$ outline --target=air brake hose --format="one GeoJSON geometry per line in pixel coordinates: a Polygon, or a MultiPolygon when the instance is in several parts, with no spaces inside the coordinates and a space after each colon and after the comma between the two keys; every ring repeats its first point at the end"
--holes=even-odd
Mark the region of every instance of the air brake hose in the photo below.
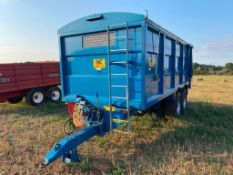
{"type": "Polygon", "coordinates": [[[75,128],[75,126],[74,126],[72,118],[69,118],[64,124],[64,128],[63,129],[65,134],[68,135],[72,134],[75,128]]]}

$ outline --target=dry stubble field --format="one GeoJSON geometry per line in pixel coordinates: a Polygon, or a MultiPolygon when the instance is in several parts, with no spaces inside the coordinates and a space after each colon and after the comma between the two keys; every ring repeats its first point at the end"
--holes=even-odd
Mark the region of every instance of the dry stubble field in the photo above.
{"type": "Polygon", "coordinates": [[[178,118],[170,118],[166,123],[157,119],[156,125],[153,125],[152,118],[155,114],[147,114],[142,117],[133,117],[133,134],[129,136],[118,134],[109,134],[101,138],[95,137],[89,141],[80,146],[78,150],[81,155],[81,162],[67,166],[62,163],[61,159],[57,160],[55,163],[44,169],[38,168],[46,152],[61,138],[66,135],[63,132],[63,124],[67,117],[66,106],[63,104],[46,104],[36,108],[28,106],[23,102],[16,105],[4,104],[0,104],[0,175],[24,175],[35,175],[39,174],[43,175],[70,174],[92,174],[96,175],[101,174],[162,174],[166,175],[199,174],[211,174],[222,175],[233,174],[233,76],[195,76],[193,79],[193,85],[189,95],[189,104],[185,115],[178,118]]]}

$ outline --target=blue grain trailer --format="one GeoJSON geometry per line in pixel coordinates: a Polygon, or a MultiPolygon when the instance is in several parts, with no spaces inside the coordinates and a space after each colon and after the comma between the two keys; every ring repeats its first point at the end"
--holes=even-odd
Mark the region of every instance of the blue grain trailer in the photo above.
{"type": "Polygon", "coordinates": [[[68,103],[68,110],[70,117],[67,124],[78,129],[73,133],[59,141],[46,155],[42,166],[46,166],[62,155],[65,162],[70,162],[78,160],[78,155],[76,151],[76,147],[85,141],[96,135],[103,135],[108,132],[114,131],[118,132],[129,133],[131,129],[130,120],[130,116],[135,114],[139,111],[145,111],[149,109],[162,106],[159,110],[166,108],[178,115],[182,113],[186,107],[188,90],[191,86],[192,70],[192,45],[157,24],[143,15],[130,13],[105,13],[91,15],[77,20],[66,25],[58,30],[60,50],[60,70],[63,101],[68,103]]]}

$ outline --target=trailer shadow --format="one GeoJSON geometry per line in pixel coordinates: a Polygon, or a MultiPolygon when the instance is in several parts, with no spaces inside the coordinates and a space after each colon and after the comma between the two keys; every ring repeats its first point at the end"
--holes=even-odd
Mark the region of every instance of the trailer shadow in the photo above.
{"type": "MultiPolygon", "coordinates": [[[[172,162],[177,162],[177,165],[183,161],[198,163],[202,162],[209,165],[214,165],[216,162],[222,165],[230,165],[233,149],[233,106],[229,105],[216,104],[204,102],[191,102],[188,107],[184,115],[168,122],[166,131],[160,134],[153,140],[147,144],[143,143],[137,147],[136,151],[129,158],[134,166],[135,160],[143,158],[143,161],[153,165],[150,167],[159,167],[162,162],[169,164],[172,162]],[[176,127],[169,128],[171,124],[176,127]]],[[[162,129],[159,126],[158,129],[162,129]]]]}
{"type": "Polygon", "coordinates": [[[194,142],[200,143],[201,145],[205,144],[209,144],[216,147],[213,143],[217,144],[218,143],[223,147],[229,145],[233,146],[233,134],[232,136],[233,128],[233,106],[229,105],[216,104],[204,102],[191,102],[185,112],[184,116],[181,116],[176,119],[181,123],[177,126],[171,131],[165,134],[162,134],[159,139],[154,142],[158,144],[164,143],[177,144],[183,145],[188,142],[189,143],[194,142]]]}

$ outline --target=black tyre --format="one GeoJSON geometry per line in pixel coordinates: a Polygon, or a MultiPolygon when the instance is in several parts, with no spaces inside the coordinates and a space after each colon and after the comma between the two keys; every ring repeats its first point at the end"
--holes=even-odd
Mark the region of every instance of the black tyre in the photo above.
{"type": "Polygon", "coordinates": [[[18,103],[22,101],[23,97],[11,97],[13,98],[9,98],[7,101],[12,104],[14,104],[18,103]]]}
{"type": "Polygon", "coordinates": [[[188,101],[187,98],[187,93],[188,95],[187,90],[188,89],[184,88],[181,93],[181,108],[182,112],[181,110],[182,114],[184,114],[184,112],[187,106],[188,101]]]}
{"type": "Polygon", "coordinates": [[[182,112],[181,107],[181,93],[182,92],[178,91],[176,93],[164,100],[163,101],[164,104],[163,105],[165,115],[176,116],[181,115],[182,112]]]}
{"type": "Polygon", "coordinates": [[[37,106],[45,102],[45,94],[44,90],[40,88],[35,88],[37,89],[32,89],[29,91],[28,92],[26,95],[26,102],[31,105],[33,106],[37,106]]]}
{"type": "Polygon", "coordinates": [[[174,96],[167,98],[169,99],[164,100],[164,107],[165,115],[177,116],[181,114],[181,94],[178,90],[174,95],[174,96]]]}
{"type": "Polygon", "coordinates": [[[47,90],[47,98],[51,101],[56,103],[60,101],[61,99],[61,91],[59,87],[55,86],[56,87],[52,87],[47,90]]]}

